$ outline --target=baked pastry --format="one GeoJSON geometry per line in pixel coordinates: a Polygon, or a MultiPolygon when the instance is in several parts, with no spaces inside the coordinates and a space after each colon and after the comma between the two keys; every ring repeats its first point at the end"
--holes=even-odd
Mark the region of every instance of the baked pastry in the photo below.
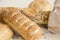
{"type": "Polygon", "coordinates": [[[37,24],[32,21],[27,17],[23,14],[22,13],[22,12],[17,9],[12,8],[8,8],[2,13],[4,13],[4,17],[3,17],[6,23],[10,25],[12,28],[13,29],[26,40],[37,40],[43,35],[43,31],[37,24]],[[7,10],[7,11],[6,12],[6,10],[7,10]]]}
{"type": "Polygon", "coordinates": [[[48,20],[50,12],[51,11],[44,11],[46,12],[41,11],[37,12],[35,9],[31,8],[26,8],[22,9],[23,14],[24,14],[32,20],[38,24],[45,24],[43,25],[48,24],[48,20]]]}
{"type": "Polygon", "coordinates": [[[55,10],[52,12],[51,13],[49,17],[48,26],[48,30],[54,33],[59,33],[60,35],[60,7],[55,7],[55,10]]]}
{"type": "Polygon", "coordinates": [[[37,10],[35,11],[51,11],[52,9],[52,5],[48,2],[45,0],[34,0],[36,1],[32,1],[29,6],[29,8],[33,8],[37,10]]]}
{"type": "Polygon", "coordinates": [[[9,27],[8,26],[8,25],[0,23],[0,40],[10,40],[10,39],[13,35],[13,33],[9,27]]]}

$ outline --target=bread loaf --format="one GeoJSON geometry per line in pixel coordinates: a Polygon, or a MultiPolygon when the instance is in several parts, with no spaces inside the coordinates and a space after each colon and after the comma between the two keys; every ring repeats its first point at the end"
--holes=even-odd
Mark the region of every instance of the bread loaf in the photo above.
{"type": "Polygon", "coordinates": [[[23,14],[22,13],[22,12],[17,9],[13,8],[8,8],[2,13],[4,13],[4,17],[3,17],[6,23],[8,23],[18,34],[19,32],[19,36],[20,35],[26,40],[37,40],[43,35],[43,31],[37,24],[32,21],[27,17],[23,14]]]}
{"type": "Polygon", "coordinates": [[[33,8],[37,10],[35,11],[51,11],[53,7],[52,8],[52,4],[51,4],[46,0],[34,0],[36,1],[32,1],[29,6],[29,8],[33,8]]]}
{"type": "Polygon", "coordinates": [[[24,14],[32,20],[38,24],[48,24],[48,20],[50,12],[51,11],[44,11],[46,12],[41,11],[37,12],[35,9],[31,8],[26,8],[22,9],[23,14],[24,14]]]}

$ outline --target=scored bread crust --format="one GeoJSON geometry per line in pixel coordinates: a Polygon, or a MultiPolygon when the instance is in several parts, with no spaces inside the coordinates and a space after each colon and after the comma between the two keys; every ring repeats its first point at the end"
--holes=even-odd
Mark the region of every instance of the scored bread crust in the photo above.
{"type": "Polygon", "coordinates": [[[37,12],[35,9],[31,8],[23,8],[22,10],[23,14],[24,14],[32,20],[38,24],[45,24],[43,25],[48,24],[48,20],[50,12],[51,11],[44,11],[46,12],[41,11],[37,12]]]}
{"type": "MultiPolygon", "coordinates": [[[[7,7],[0,7],[0,22],[5,23],[3,19],[3,13],[2,13],[4,9],[5,11],[7,7]]],[[[22,10],[20,8],[14,7],[9,7],[12,8],[22,10]]]]}
{"type": "Polygon", "coordinates": [[[13,35],[13,33],[11,29],[10,29],[8,25],[0,23],[0,40],[10,40],[13,35]]]}
{"type": "Polygon", "coordinates": [[[21,12],[27,16],[31,17],[35,17],[35,16],[37,13],[36,9],[30,8],[24,8],[20,11],[23,11],[21,12]]]}
{"type": "Polygon", "coordinates": [[[18,33],[26,40],[37,40],[43,35],[43,31],[37,24],[32,21],[27,17],[23,14],[22,13],[22,12],[17,9],[13,8],[6,8],[6,10],[2,13],[5,13],[3,19],[4,17],[5,22],[7,23],[18,33]]]}

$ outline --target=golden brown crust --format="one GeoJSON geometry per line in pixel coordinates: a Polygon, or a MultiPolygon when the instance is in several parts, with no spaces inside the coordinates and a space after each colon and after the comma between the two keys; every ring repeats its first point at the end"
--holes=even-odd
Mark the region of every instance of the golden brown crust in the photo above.
{"type": "Polygon", "coordinates": [[[0,7],[0,22],[4,23],[3,16],[3,11],[6,10],[7,12],[7,9],[5,8],[11,8],[8,10],[12,10],[12,8],[15,10],[17,9],[22,10],[20,8],[16,7],[4,7],[0,7]]]}
{"type": "Polygon", "coordinates": [[[52,7],[52,4],[51,4],[45,0],[37,0],[33,1],[30,3],[29,8],[33,8],[37,10],[38,11],[51,11],[52,7]]]}
{"type": "MultiPolygon", "coordinates": [[[[12,10],[7,10],[10,12],[6,12],[5,10],[4,14],[5,12],[4,17],[5,22],[9,24],[10,26],[11,24],[11,27],[15,30],[26,40],[38,40],[40,36],[41,37],[43,33],[43,31],[40,27],[39,29],[39,26],[28,18],[23,14],[21,13],[23,12],[18,12],[20,11],[16,9],[15,11],[12,7],[12,10]]],[[[9,8],[8,7],[8,9],[9,9],[9,8]]]]}
{"type": "Polygon", "coordinates": [[[2,15],[2,11],[3,11],[1,6],[0,8],[0,22],[3,22],[2,15]]]}
{"type": "Polygon", "coordinates": [[[28,17],[35,22],[39,24],[48,24],[48,20],[50,12],[51,11],[44,11],[46,12],[41,11],[37,12],[33,10],[35,9],[31,10],[33,8],[25,8],[27,9],[22,9],[23,14],[24,14],[28,17]],[[33,12],[32,13],[32,11],[33,11],[33,12]]]}
{"type": "Polygon", "coordinates": [[[36,15],[37,11],[35,9],[31,8],[23,8],[22,11],[25,15],[32,17],[33,16],[34,17],[36,15]]]}
{"type": "Polygon", "coordinates": [[[45,11],[47,12],[41,12],[37,13],[33,20],[37,23],[40,24],[44,24],[44,25],[48,24],[48,22],[50,11],[45,11]],[[36,20],[38,21],[35,21],[36,20]]]}
{"type": "Polygon", "coordinates": [[[9,27],[7,25],[0,23],[0,40],[10,40],[10,39],[13,35],[13,33],[9,27]]]}

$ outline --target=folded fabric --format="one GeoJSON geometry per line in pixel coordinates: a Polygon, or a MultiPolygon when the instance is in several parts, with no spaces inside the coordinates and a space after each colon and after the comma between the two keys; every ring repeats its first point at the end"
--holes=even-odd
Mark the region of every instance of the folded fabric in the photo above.
{"type": "Polygon", "coordinates": [[[49,31],[53,32],[54,33],[60,33],[60,7],[55,7],[55,11],[51,13],[49,18],[48,27],[49,31]]]}

